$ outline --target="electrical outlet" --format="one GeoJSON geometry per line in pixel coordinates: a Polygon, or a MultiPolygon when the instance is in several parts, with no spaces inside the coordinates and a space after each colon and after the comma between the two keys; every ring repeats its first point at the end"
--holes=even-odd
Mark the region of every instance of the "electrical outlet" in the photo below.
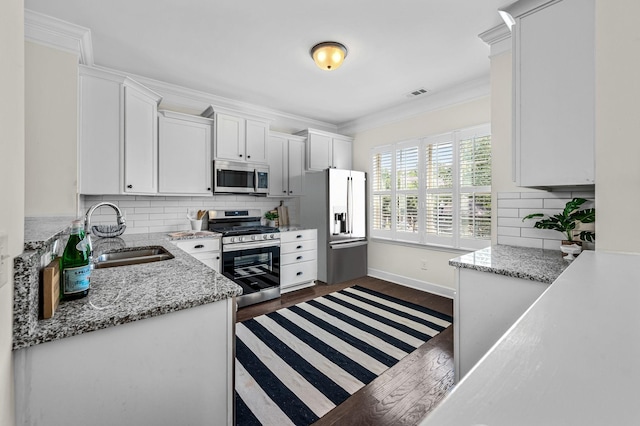
{"type": "Polygon", "coordinates": [[[421,268],[422,270],[426,270],[428,269],[427,264],[427,260],[421,260],[421,268]]]}
{"type": "Polygon", "coordinates": [[[0,232],[0,288],[7,284],[8,280],[8,267],[9,263],[8,246],[8,236],[5,232],[0,232]]]}

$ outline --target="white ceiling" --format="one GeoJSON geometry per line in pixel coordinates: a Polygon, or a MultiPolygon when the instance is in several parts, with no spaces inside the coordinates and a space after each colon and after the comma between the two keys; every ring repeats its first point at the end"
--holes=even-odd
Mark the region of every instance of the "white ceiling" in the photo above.
{"type": "Polygon", "coordinates": [[[338,125],[415,100],[405,97],[408,92],[424,87],[434,93],[489,76],[489,47],[478,38],[478,34],[501,23],[496,10],[510,1],[500,0],[293,0],[24,0],[26,8],[89,28],[92,34],[95,64],[206,92],[212,94],[338,125]],[[330,72],[317,69],[309,54],[309,48],[321,41],[339,41],[347,46],[349,54],[341,68],[330,72]]]}

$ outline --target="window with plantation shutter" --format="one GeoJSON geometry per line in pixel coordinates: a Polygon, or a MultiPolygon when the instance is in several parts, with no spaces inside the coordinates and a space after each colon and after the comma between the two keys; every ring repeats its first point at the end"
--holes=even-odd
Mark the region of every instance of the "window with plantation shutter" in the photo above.
{"type": "Polygon", "coordinates": [[[372,236],[394,240],[458,248],[473,249],[489,246],[491,236],[491,138],[489,125],[478,127],[372,149],[370,218],[372,236]]]}
{"type": "Polygon", "coordinates": [[[379,151],[373,154],[371,177],[370,181],[372,185],[371,192],[371,215],[372,235],[390,237],[391,225],[391,199],[392,173],[392,152],[390,149],[385,151],[379,151]]]}

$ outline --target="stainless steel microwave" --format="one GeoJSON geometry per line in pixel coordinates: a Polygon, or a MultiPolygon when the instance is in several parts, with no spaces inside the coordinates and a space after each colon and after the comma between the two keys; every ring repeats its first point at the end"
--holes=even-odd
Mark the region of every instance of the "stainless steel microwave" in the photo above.
{"type": "Polygon", "coordinates": [[[214,193],[238,193],[243,194],[266,195],[269,189],[269,166],[263,164],[247,163],[224,161],[213,161],[213,183],[214,193]]]}

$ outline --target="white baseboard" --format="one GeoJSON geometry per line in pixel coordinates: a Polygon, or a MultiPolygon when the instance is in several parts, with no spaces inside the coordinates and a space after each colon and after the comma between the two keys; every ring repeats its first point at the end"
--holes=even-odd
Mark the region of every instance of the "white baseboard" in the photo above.
{"type": "Polygon", "coordinates": [[[455,294],[455,289],[436,284],[431,283],[410,278],[380,270],[368,268],[368,275],[372,277],[384,280],[415,289],[428,292],[448,298],[453,299],[455,294]]]}

